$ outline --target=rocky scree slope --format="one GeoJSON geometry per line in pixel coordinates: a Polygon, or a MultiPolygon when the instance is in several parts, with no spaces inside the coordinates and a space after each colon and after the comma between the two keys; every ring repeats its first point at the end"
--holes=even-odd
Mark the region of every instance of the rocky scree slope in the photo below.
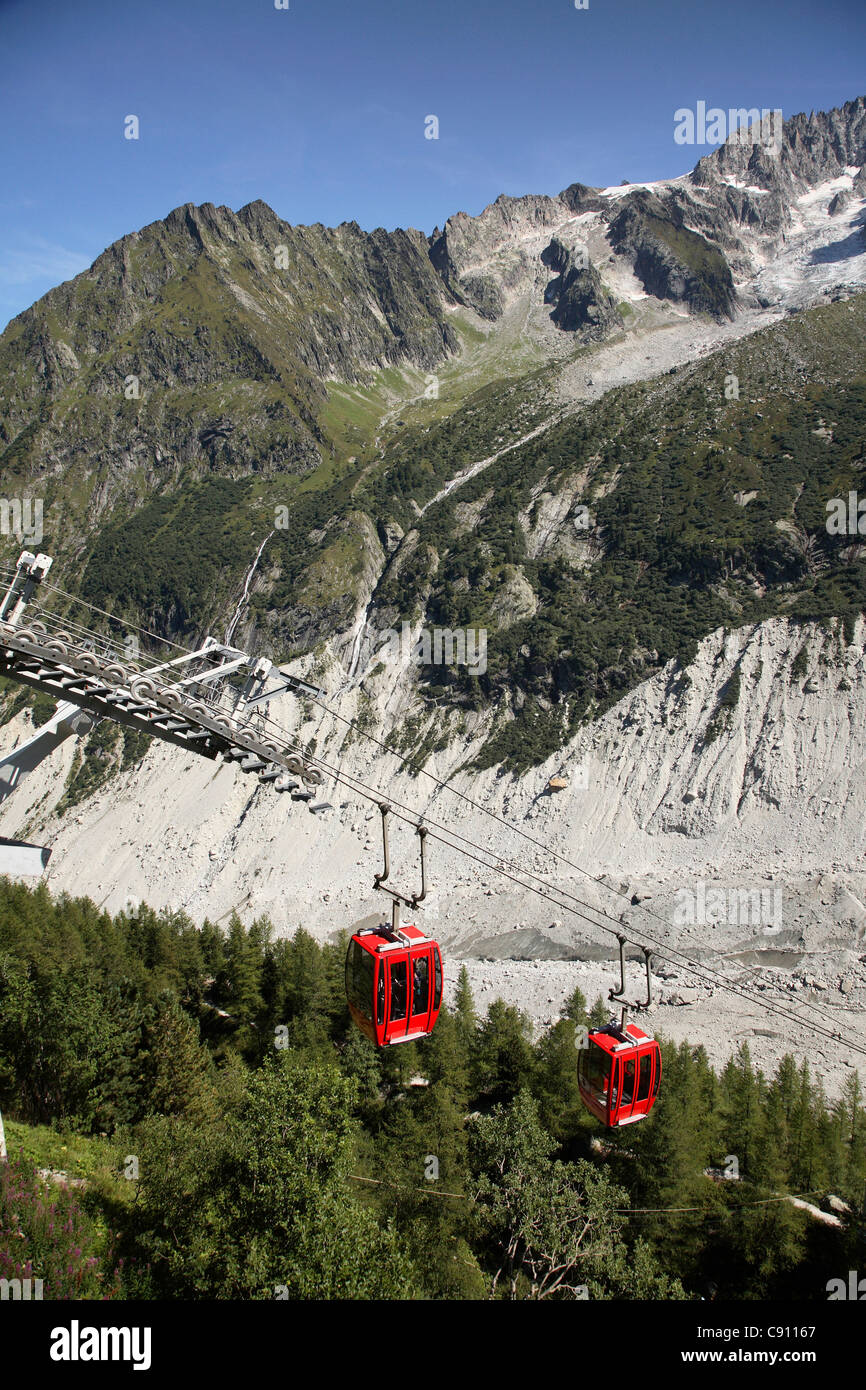
{"type": "MultiPolygon", "coordinates": [[[[450,988],[465,960],[482,1006],[497,995],[528,1009],[539,1026],[554,1018],[577,983],[592,1000],[612,984],[614,941],[582,920],[500,878],[493,866],[514,860],[549,885],[618,919],[749,987],[752,998],[744,1001],[694,979],[683,966],[659,960],[653,1026],[674,1037],[704,1040],[714,1062],[727,1058],[733,1041],[748,1040],[759,1065],[772,1065],[783,1050],[807,1057],[833,1089],[845,1072],[845,1051],[816,1040],[808,1025],[811,1004],[830,1012],[847,1034],[861,1038],[866,1000],[866,871],[863,822],[866,710],[866,630],[861,620],[847,637],[841,623],[800,625],[776,619],[707,636],[684,673],[674,662],[632,691],[530,774],[461,770],[466,753],[484,740],[484,720],[475,717],[463,740],[433,754],[427,767],[477,805],[434,787],[319,708],[284,699],[273,712],[303,742],[315,737],[320,754],[340,771],[481,846],[488,870],[435,841],[431,846],[431,894],[423,919],[445,944],[450,988]],[[674,910],[684,890],[694,898],[701,882],[709,889],[781,892],[781,915],[771,923],[746,916],[678,925],[674,910]],[[762,1011],[762,997],[796,1003],[805,1016],[803,1029],[762,1011]],[[707,734],[735,673],[740,693],[715,737],[707,734]],[[552,774],[568,783],[559,794],[546,790],[552,774]]],[[[380,854],[378,809],[343,786],[327,787],[335,809],[321,817],[234,772],[161,745],[59,819],[53,811],[73,749],[64,744],[0,813],[3,834],[40,833],[55,847],[48,878],[53,888],[87,894],[114,910],[144,901],[224,921],[236,907],[249,919],[265,911],[281,933],[302,924],[324,939],[383,910],[371,880],[380,854]]],[[[394,881],[414,882],[416,846],[407,828],[394,826],[394,881]]],[[[30,730],[21,713],[2,730],[4,747],[30,730]]],[[[387,724],[396,692],[378,702],[380,723],[387,724]]],[[[361,700],[357,690],[336,708],[349,715],[361,700]]]]}

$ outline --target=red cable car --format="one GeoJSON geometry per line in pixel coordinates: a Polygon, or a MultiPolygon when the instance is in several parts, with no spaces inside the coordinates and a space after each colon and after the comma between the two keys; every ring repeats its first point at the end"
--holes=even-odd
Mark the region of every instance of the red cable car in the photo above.
{"type": "Polygon", "coordinates": [[[395,928],[384,925],[362,929],[351,938],[346,960],[346,993],[351,1016],[358,1027],[376,1046],[381,1047],[422,1038],[432,1033],[441,1006],[443,977],[441,953],[438,944],[413,925],[395,928]]]}
{"type": "Polygon", "coordinates": [[[588,1036],[588,1047],[581,1052],[578,1068],[579,1089],[584,1103],[594,1116],[610,1128],[631,1124],[645,1117],[653,1107],[658,1093],[662,1067],[660,1049],[655,1039],[630,1022],[624,1027],[613,1022],[604,1028],[591,1031],[588,1036]]]}

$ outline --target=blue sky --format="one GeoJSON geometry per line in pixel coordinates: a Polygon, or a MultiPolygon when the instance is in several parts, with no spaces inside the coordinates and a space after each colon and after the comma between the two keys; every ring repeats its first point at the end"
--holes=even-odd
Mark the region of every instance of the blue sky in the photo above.
{"type": "Polygon", "coordinates": [[[413,226],[428,232],[458,210],[477,213],[500,193],[555,192],[575,181],[603,185],[685,173],[708,148],[675,145],[673,112],[703,100],[708,106],[781,108],[786,117],[802,110],[827,109],[866,92],[866,4],[858,0],[727,0],[593,0],[580,12],[571,0],[289,0],[289,9],[277,10],[273,0],[38,0],[0,0],[0,327],[54,285],[84,269],[110,243],[188,201],[240,206],[259,197],[290,223],[357,221],[363,228],[413,226]],[[124,139],[124,119],[139,116],[140,139],[124,139]],[[425,139],[425,117],[438,116],[439,139],[425,139]]]}

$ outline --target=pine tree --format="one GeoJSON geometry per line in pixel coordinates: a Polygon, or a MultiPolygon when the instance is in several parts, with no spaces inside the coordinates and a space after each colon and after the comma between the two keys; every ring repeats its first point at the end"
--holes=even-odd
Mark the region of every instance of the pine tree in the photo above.
{"type": "Polygon", "coordinates": [[[490,1005],[487,1016],[478,1032],[476,1050],[472,1068],[472,1088],[474,1093],[485,1097],[488,1102],[509,1101],[531,1080],[534,1060],[529,1038],[530,1021],[516,1009],[499,1000],[494,1000],[490,1005]]]}
{"type": "Polygon", "coordinates": [[[583,1030],[571,1016],[558,1022],[542,1036],[535,1049],[536,1063],[532,1091],[539,1103],[542,1122],[547,1130],[561,1142],[572,1135],[579,1126],[583,1111],[578,1082],[579,1036],[583,1030]]]}
{"type": "Polygon", "coordinates": [[[571,1020],[579,1026],[585,1026],[589,1024],[589,1016],[587,1012],[587,1001],[580,988],[576,987],[564,1005],[562,1011],[564,1017],[571,1020]]]}
{"type": "Polygon", "coordinates": [[[799,1070],[797,1094],[790,1117],[791,1152],[790,1169],[790,1181],[795,1191],[811,1191],[815,1183],[815,1174],[819,1164],[817,1126],[813,1098],[813,1091],[808,1062],[804,1059],[799,1070]]]}
{"type": "Polygon", "coordinates": [[[224,946],[225,966],[215,984],[215,994],[226,1013],[230,1016],[235,1044],[242,1052],[258,1050],[258,1025],[264,1014],[264,1003],[261,992],[263,955],[260,943],[256,936],[250,937],[237,914],[232,912],[224,946]]]}
{"type": "Polygon", "coordinates": [[[456,990],[454,1011],[459,1033],[462,1039],[464,1047],[468,1050],[472,1044],[478,1024],[478,1019],[475,1007],[467,968],[463,964],[460,971],[456,990]]]}
{"type": "Polygon", "coordinates": [[[609,1021],[611,1012],[609,1004],[606,1004],[599,994],[594,1004],[589,1016],[589,1024],[590,1028],[595,1029],[605,1027],[609,1021]]]}
{"type": "Polygon", "coordinates": [[[289,986],[284,1000],[287,1019],[301,1018],[315,1022],[325,1034],[328,1030],[330,1003],[330,986],[322,950],[311,934],[303,928],[298,928],[291,940],[289,956],[289,986]]]}
{"type": "Polygon", "coordinates": [[[167,993],[156,1008],[154,1017],[145,1030],[146,1052],[144,1062],[146,1085],[145,1113],[153,1115],[181,1116],[202,1124],[215,1118],[217,1106],[211,1057],[200,1041],[197,1027],[167,993]]]}
{"type": "Polygon", "coordinates": [[[854,1070],[844,1083],[841,1097],[836,1110],[837,1129],[843,1157],[843,1169],[841,1177],[842,1195],[857,1208],[866,1188],[866,1111],[863,1107],[863,1094],[858,1072],[854,1070]]]}
{"type": "Polygon", "coordinates": [[[723,1071],[720,1088],[721,1112],[723,1123],[722,1141],[728,1152],[737,1158],[740,1177],[753,1177],[750,1165],[755,1153],[761,1126],[760,1085],[753,1067],[748,1043],[742,1042],[738,1048],[735,1058],[731,1058],[723,1071]]]}
{"type": "Polygon", "coordinates": [[[448,1092],[457,1107],[464,1111],[468,1102],[469,1084],[469,1072],[468,1061],[463,1044],[461,1027],[457,1017],[443,1004],[440,1011],[433,1033],[418,1045],[422,1071],[432,1086],[448,1092]]]}

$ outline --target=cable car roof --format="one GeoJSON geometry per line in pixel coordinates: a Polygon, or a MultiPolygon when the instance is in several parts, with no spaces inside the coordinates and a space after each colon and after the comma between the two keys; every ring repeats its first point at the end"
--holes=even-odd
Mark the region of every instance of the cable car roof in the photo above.
{"type": "Polygon", "coordinates": [[[593,1030],[590,1035],[590,1041],[594,1043],[607,1053],[614,1054],[643,1045],[656,1042],[653,1036],[645,1032],[632,1022],[628,1022],[625,1036],[616,1028],[613,1032],[607,1029],[593,1030]]]}
{"type": "Polygon", "coordinates": [[[411,924],[400,927],[400,937],[395,938],[390,926],[382,924],[376,927],[363,928],[354,934],[354,938],[368,951],[378,954],[391,949],[403,949],[425,943],[433,944],[433,940],[417,927],[411,924]]]}

